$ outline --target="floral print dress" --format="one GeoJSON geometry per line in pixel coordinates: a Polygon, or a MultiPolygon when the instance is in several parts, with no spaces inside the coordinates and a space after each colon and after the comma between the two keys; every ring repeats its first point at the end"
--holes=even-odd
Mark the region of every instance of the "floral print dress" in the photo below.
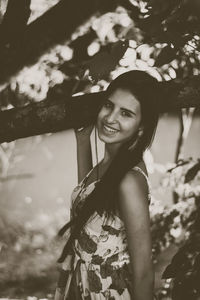
{"type": "MultiPolygon", "coordinates": [[[[129,300],[134,299],[131,284],[131,275],[130,258],[128,253],[127,242],[124,224],[120,217],[116,215],[113,217],[107,217],[106,214],[100,215],[96,212],[89,220],[78,238],[75,242],[73,248],[73,252],[67,256],[61,267],[59,280],[55,296],[55,300],[129,300]]],[[[83,202],[87,195],[91,193],[94,188],[97,181],[94,182],[85,187],[85,183],[90,173],[89,173],[83,181],[73,190],[72,197],[72,203],[71,212],[72,216],[76,214],[76,210],[83,202]]],[[[145,173],[138,167],[133,167],[145,176],[149,187],[149,182],[145,173]]],[[[150,200],[150,192],[149,197],[150,200]]]]}

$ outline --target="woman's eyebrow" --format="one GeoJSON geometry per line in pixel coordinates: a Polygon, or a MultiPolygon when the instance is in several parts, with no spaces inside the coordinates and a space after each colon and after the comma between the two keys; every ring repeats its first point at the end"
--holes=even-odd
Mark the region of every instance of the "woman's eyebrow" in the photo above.
{"type": "Polygon", "coordinates": [[[113,104],[114,106],[114,103],[108,98],[105,100],[113,104]]]}
{"type": "MultiPolygon", "coordinates": [[[[136,112],[133,111],[123,107],[120,107],[120,109],[130,113],[134,115],[136,115],[136,112]]],[[[107,97],[107,101],[113,104],[114,106],[115,104],[108,98],[107,97]]]]}
{"type": "Polygon", "coordinates": [[[133,111],[123,107],[120,108],[120,109],[130,113],[134,115],[136,115],[136,112],[133,111]]]}

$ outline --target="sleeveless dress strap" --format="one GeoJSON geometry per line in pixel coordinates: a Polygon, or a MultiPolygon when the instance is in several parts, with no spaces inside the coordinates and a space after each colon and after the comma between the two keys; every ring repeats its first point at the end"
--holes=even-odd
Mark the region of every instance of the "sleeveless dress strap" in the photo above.
{"type": "Polygon", "coordinates": [[[146,179],[149,184],[149,180],[147,175],[146,174],[140,167],[136,166],[131,169],[134,170],[139,171],[142,175],[143,173],[143,175],[146,179]]]}
{"type": "Polygon", "coordinates": [[[85,182],[86,182],[89,176],[93,170],[95,166],[93,167],[92,168],[86,175],[79,183],[77,186],[78,187],[84,186],[85,182]]]}
{"type": "Polygon", "coordinates": [[[139,172],[145,177],[148,187],[148,198],[150,204],[151,198],[151,187],[149,179],[145,172],[140,168],[140,167],[136,166],[131,169],[134,170],[135,170],[139,172]]]}

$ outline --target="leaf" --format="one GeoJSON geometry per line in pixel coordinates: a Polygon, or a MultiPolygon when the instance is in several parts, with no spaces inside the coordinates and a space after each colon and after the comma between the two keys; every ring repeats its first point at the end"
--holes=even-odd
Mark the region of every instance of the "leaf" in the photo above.
{"type": "Polygon", "coordinates": [[[128,41],[119,41],[115,43],[111,47],[110,51],[103,51],[96,54],[90,61],[86,66],[89,70],[89,73],[93,80],[97,81],[109,75],[110,72],[115,68],[119,61],[121,59],[128,47],[128,41]]]}
{"type": "Polygon", "coordinates": [[[183,248],[176,253],[172,259],[171,263],[167,266],[162,275],[163,280],[164,279],[171,278],[175,278],[180,271],[181,270],[185,269],[186,266],[187,268],[187,257],[185,253],[185,249],[183,248]]]}
{"type": "Polygon", "coordinates": [[[192,180],[194,179],[194,178],[197,174],[200,169],[200,160],[199,162],[195,164],[192,168],[189,169],[185,176],[185,181],[183,182],[187,183],[192,180]]]}
{"type": "Polygon", "coordinates": [[[139,20],[139,24],[140,28],[144,31],[146,36],[151,40],[153,38],[154,41],[158,41],[162,43],[166,42],[167,40],[167,36],[165,32],[163,30],[160,18],[157,16],[153,15],[143,19],[139,20]]]}
{"type": "Polygon", "coordinates": [[[199,271],[200,271],[200,255],[199,253],[195,259],[194,265],[193,266],[194,270],[199,271]]]}
{"type": "Polygon", "coordinates": [[[82,231],[80,235],[79,240],[78,240],[81,247],[83,251],[84,251],[90,254],[95,253],[97,249],[97,245],[85,231],[82,231]]]}
{"type": "Polygon", "coordinates": [[[175,268],[174,267],[172,264],[169,264],[164,271],[162,275],[162,279],[175,278],[176,275],[178,270],[175,268]]]}
{"type": "Polygon", "coordinates": [[[101,265],[103,262],[103,258],[101,256],[97,255],[93,255],[92,258],[91,263],[94,264],[101,265]]]}
{"type": "Polygon", "coordinates": [[[180,263],[181,264],[185,261],[186,257],[185,252],[185,248],[181,248],[174,256],[172,259],[172,263],[175,264],[179,265],[180,267],[180,263]]]}
{"type": "Polygon", "coordinates": [[[164,65],[164,64],[168,64],[169,63],[176,58],[177,50],[176,48],[173,48],[168,45],[164,47],[159,54],[156,59],[155,64],[156,67],[160,67],[164,65]]]}
{"type": "Polygon", "coordinates": [[[110,289],[114,289],[119,295],[123,295],[121,294],[123,293],[125,288],[127,288],[126,278],[121,278],[120,273],[121,273],[121,269],[116,269],[118,270],[114,269],[111,275],[112,284],[111,282],[111,285],[109,287],[110,289]]]}
{"type": "Polygon", "coordinates": [[[151,14],[154,14],[159,15],[163,13],[169,9],[170,5],[170,1],[162,0],[152,0],[148,1],[148,6],[149,8],[152,7],[151,12],[151,14]]]}
{"type": "Polygon", "coordinates": [[[102,227],[104,231],[108,231],[110,235],[114,235],[118,236],[120,234],[120,230],[118,230],[112,227],[113,226],[106,225],[102,225],[102,227]]]}
{"type": "Polygon", "coordinates": [[[97,294],[102,290],[102,283],[99,277],[96,272],[92,270],[88,270],[88,279],[90,292],[93,292],[97,294]]]}

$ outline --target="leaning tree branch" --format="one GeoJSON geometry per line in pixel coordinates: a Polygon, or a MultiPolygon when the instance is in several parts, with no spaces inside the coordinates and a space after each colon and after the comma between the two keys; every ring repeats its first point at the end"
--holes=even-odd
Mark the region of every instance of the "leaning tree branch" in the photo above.
{"type": "MultiPolygon", "coordinates": [[[[20,36],[17,47],[16,45],[11,43],[3,45],[0,49],[0,83],[3,83],[23,67],[34,63],[41,55],[51,47],[69,38],[73,31],[92,15],[96,12],[95,1],[91,0],[83,0],[85,1],[75,0],[71,1],[65,0],[61,0],[59,3],[49,10],[36,20],[26,27],[25,33],[20,36]]],[[[19,4],[16,1],[15,5],[19,4]]]]}
{"type": "Polygon", "coordinates": [[[47,99],[38,103],[31,104],[24,107],[7,110],[0,113],[0,143],[5,142],[9,142],[16,139],[41,134],[51,132],[55,132],[71,128],[79,127],[88,125],[94,121],[97,115],[98,110],[102,102],[103,92],[100,93],[88,94],[82,96],[72,97],[61,97],[56,102],[52,102],[52,100],[47,99]]]}
{"type": "MultiPolygon", "coordinates": [[[[59,94],[56,101],[52,102],[52,98],[48,98],[44,101],[37,103],[31,104],[21,108],[16,108],[0,112],[0,142],[9,142],[16,139],[50,132],[55,132],[71,128],[85,126],[90,124],[95,121],[97,115],[104,98],[104,92],[100,92],[98,93],[86,94],[82,96],[70,97],[66,97],[65,94],[59,94]]],[[[175,80],[159,83],[159,87],[158,108],[161,113],[189,107],[200,107],[200,76],[193,76],[193,77],[179,81],[175,80]]]]}
{"type": "Polygon", "coordinates": [[[10,45],[15,45],[15,48],[21,36],[24,32],[27,24],[27,22],[30,16],[31,10],[30,8],[31,0],[18,0],[16,4],[16,0],[8,0],[7,8],[3,18],[3,20],[0,26],[0,50],[1,52],[1,48],[5,48],[9,46],[10,45]]]}
{"type": "MultiPolygon", "coordinates": [[[[67,0],[61,0],[61,1],[29,25],[26,26],[24,34],[22,34],[18,40],[17,45],[11,41],[0,47],[0,84],[2,84],[9,80],[10,77],[13,76],[24,67],[35,63],[41,55],[45,53],[50,48],[70,38],[71,34],[82,24],[89,18],[97,12],[101,10],[104,4],[107,3],[107,4],[102,12],[113,10],[117,5],[118,1],[116,0],[109,1],[91,0],[75,0],[71,1],[67,0]]],[[[18,1],[13,0],[16,6],[18,5],[18,1]]],[[[22,2],[27,0],[18,0],[22,2]]]]}

